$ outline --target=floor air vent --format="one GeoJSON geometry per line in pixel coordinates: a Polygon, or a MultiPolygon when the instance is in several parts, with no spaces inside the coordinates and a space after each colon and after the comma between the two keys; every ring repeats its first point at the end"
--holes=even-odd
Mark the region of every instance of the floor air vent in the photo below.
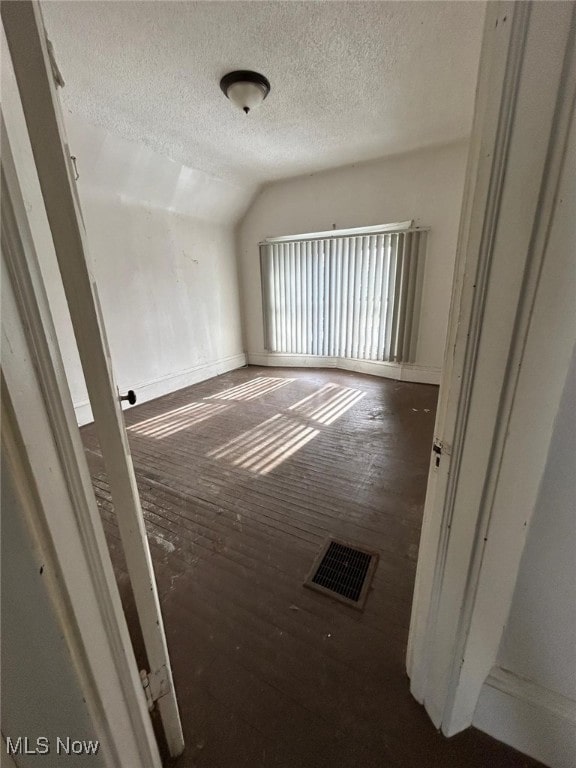
{"type": "Polygon", "coordinates": [[[315,561],[311,571],[304,585],[359,609],[363,609],[377,563],[378,557],[377,553],[367,551],[348,544],[330,539],[325,544],[315,561]]]}

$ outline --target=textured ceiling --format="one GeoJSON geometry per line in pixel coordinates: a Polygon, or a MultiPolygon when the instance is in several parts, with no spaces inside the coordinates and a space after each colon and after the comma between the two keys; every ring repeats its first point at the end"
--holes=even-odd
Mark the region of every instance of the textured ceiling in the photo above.
{"type": "Polygon", "coordinates": [[[484,8],[483,2],[339,2],[332,0],[300,2],[164,2],[98,1],[66,2],[51,0],[42,4],[45,21],[66,85],[61,95],[66,110],[125,138],[137,141],[184,164],[238,184],[260,182],[397,153],[464,137],[470,132],[484,8]],[[219,90],[220,77],[232,69],[254,69],[268,76],[272,90],[264,105],[247,116],[235,109],[219,90]]]}

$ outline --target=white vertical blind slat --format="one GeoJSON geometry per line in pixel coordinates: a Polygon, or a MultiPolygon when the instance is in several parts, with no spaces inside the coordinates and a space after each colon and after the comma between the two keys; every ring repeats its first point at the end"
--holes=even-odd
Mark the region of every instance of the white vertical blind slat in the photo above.
{"type": "Polygon", "coordinates": [[[327,240],[329,265],[328,269],[330,286],[329,305],[329,343],[327,355],[331,356],[335,356],[336,352],[335,337],[336,327],[336,294],[337,266],[335,256],[335,240],[327,240]]]}
{"type": "Polygon", "coordinates": [[[291,243],[289,246],[289,274],[290,296],[290,306],[289,304],[290,320],[291,348],[296,348],[296,307],[295,272],[294,247],[295,243],[291,243]]]}
{"type": "Polygon", "coordinates": [[[342,239],[338,238],[333,241],[335,270],[336,279],[335,280],[335,292],[334,305],[335,309],[334,330],[334,345],[333,356],[337,356],[341,346],[342,299],[342,283],[343,279],[342,268],[342,239]]]}
{"type": "Polygon", "coordinates": [[[306,258],[305,247],[306,243],[298,243],[298,262],[300,266],[300,290],[299,294],[300,298],[300,335],[298,352],[303,355],[306,350],[306,335],[308,319],[306,315],[306,258]]]}
{"type": "Polygon", "coordinates": [[[330,336],[330,279],[329,256],[329,242],[326,240],[322,240],[322,250],[324,262],[322,271],[323,283],[323,295],[324,299],[322,308],[323,326],[322,356],[329,356],[330,336]]]}
{"type": "Polygon", "coordinates": [[[401,298],[400,291],[402,272],[402,268],[404,244],[404,235],[398,234],[397,239],[395,258],[392,261],[394,272],[394,278],[391,282],[389,298],[389,307],[391,308],[390,321],[390,346],[388,355],[390,360],[395,361],[397,360],[398,315],[401,298]]]}
{"type": "Polygon", "coordinates": [[[376,248],[377,237],[373,235],[368,238],[369,248],[368,282],[367,291],[367,302],[365,335],[363,359],[372,359],[372,350],[375,324],[374,320],[376,277],[377,264],[380,260],[376,248]]]}
{"type": "Polygon", "coordinates": [[[313,244],[313,260],[312,264],[313,272],[313,298],[314,312],[313,335],[313,349],[312,354],[319,355],[320,353],[319,344],[321,331],[320,328],[320,314],[319,310],[320,298],[319,275],[319,258],[318,243],[316,240],[313,244]]]}
{"type": "Polygon", "coordinates": [[[378,330],[377,355],[378,360],[385,360],[386,328],[386,321],[388,301],[388,279],[390,255],[390,249],[391,235],[385,235],[383,239],[381,260],[382,262],[381,288],[380,293],[380,326],[378,330]]]}
{"type": "Polygon", "coordinates": [[[266,299],[268,310],[268,316],[270,322],[266,330],[266,342],[267,346],[277,338],[278,330],[278,320],[276,303],[274,299],[278,291],[278,277],[276,263],[277,259],[277,255],[274,250],[269,247],[263,252],[263,259],[268,263],[268,283],[271,293],[266,299]]]}
{"type": "Polygon", "coordinates": [[[370,251],[370,239],[367,235],[362,238],[363,250],[363,255],[362,270],[360,278],[361,286],[361,307],[359,331],[359,341],[358,358],[365,358],[365,351],[367,331],[369,296],[369,277],[371,256],[370,251]]]}
{"type": "Polygon", "coordinates": [[[312,245],[310,242],[306,242],[306,270],[307,292],[307,306],[306,310],[307,314],[307,339],[306,350],[310,355],[312,352],[312,345],[314,333],[313,305],[312,288],[312,245]]]}
{"type": "Polygon", "coordinates": [[[402,360],[405,325],[408,305],[408,287],[410,271],[411,239],[411,233],[403,235],[403,241],[401,265],[401,270],[397,289],[398,295],[396,315],[396,335],[395,356],[396,360],[402,360]]]}
{"type": "Polygon", "coordinates": [[[394,304],[393,300],[395,293],[396,267],[399,239],[398,233],[391,236],[388,263],[388,267],[386,293],[386,311],[384,323],[385,327],[384,360],[392,360],[392,323],[394,304]]]}
{"type": "Polygon", "coordinates": [[[352,308],[353,321],[352,344],[351,356],[354,358],[359,358],[360,319],[361,309],[361,278],[363,250],[362,238],[355,238],[354,245],[355,258],[354,263],[354,288],[352,308]]]}
{"type": "Polygon", "coordinates": [[[347,291],[345,299],[346,305],[346,334],[345,357],[352,357],[353,314],[354,292],[355,247],[355,240],[351,239],[347,241],[347,266],[348,282],[347,291]]]}
{"type": "Polygon", "coordinates": [[[281,299],[282,321],[281,325],[282,341],[282,346],[285,350],[290,348],[290,341],[288,335],[288,312],[287,301],[288,297],[287,284],[287,261],[286,246],[282,243],[279,256],[281,271],[281,299]]]}
{"type": "Polygon", "coordinates": [[[326,293],[326,277],[327,279],[325,264],[326,259],[325,254],[325,241],[321,240],[319,243],[319,278],[320,294],[319,317],[319,355],[326,356],[326,332],[327,328],[326,317],[327,300],[326,293]]]}
{"type": "Polygon", "coordinates": [[[290,317],[290,275],[289,252],[289,244],[283,244],[282,253],[283,276],[284,298],[284,320],[286,341],[285,342],[286,348],[292,348],[291,326],[290,317]]]}
{"type": "Polygon", "coordinates": [[[381,319],[383,264],[384,260],[383,251],[384,246],[383,241],[384,239],[382,235],[377,235],[374,247],[375,253],[375,271],[374,284],[372,325],[371,334],[370,355],[369,359],[374,360],[378,360],[378,350],[379,346],[380,332],[382,326],[381,319]]]}
{"type": "Polygon", "coordinates": [[[403,341],[403,345],[402,349],[403,357],[409,357],[411,352],[411,346],[412,330],[414,319],[414,309],[416,290],[416,277],[418,250],[417,238],[411,238],[410,249],[408,282],[406,294],[407,298],[405,313],[403,341]]]}

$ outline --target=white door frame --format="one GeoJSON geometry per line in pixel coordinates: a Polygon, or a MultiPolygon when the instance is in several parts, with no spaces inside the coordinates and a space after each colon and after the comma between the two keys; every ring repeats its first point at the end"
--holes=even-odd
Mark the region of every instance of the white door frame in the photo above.
{"type": "Polygon", "coordinates": [[[407,660],[412,692],[447,736],[470,726],[480,690],[495,661],[511,602],[530,516],[534,508],[561,388],[569,365],[571,345],[567,339],[555,361],[549,397],[531,415],[531,433],[539,438],[521,445],[512,429],[526,397],[518,388],[533,309],[543,267],[551,257],[546,248],[573,110],[576,84],[574,38],[575,4],[498,2],[487,5],[475,114],[461,222],[448,338],[434,439],[441,451],[438,468],[432,455],[416,579],[407,660]],[[522,456],[521,482],[517,463],[522,456]]]}
{"type": "MultiPolygon", "coordinates": [[[[554,392],[534,416],[533,428],[541,439],[523,447],[523,484],[512,506],[500,503],[502,472],[510,472],[510,429],[518,399],[517,385],[536,292],[547,256],[546,238],[552,216],[574,96],[573,6],[566,3],[488,3],[474,125],[459,245],[450,329],[436,428],[442,454],[438,469],[432,460],[418,566],[407,661],[413,693],[448,736],[470,725],[480,688],[494,662],[511,599],[524,542],[526,523],[534,506],[554,416],[554,392]]],[[[30,2],[3,3],[2,15],[20,5],[29,19],[30,2]]],[[[44,69],[47,61],[44,39],[38,38],[44,69]]],[[[72,446],[72,456],[78,459],[79,445],[72,446]]],[[[69,190],[73,188],[67,168],[69,190]]]]}
{"type": "Polygon", "coordinates": [[[184,742],[157,588],[118,392],[114,380],[109,352],[95,284],[91,272],[85,233],[69,156],[61,112],[39,4],[31,0],[1,3],[0,11],[31,148],[86,383],[96,427],[110,485],[129,575],[150,668],[150,677],[170,755],[175,757],[184,750],[184,742]]]}
{"type": "Polygon", "coordinates": [[[2,116],[1,194],[2,308],[2,378],[1,411],[3,456],[10,473],[37,560],[41,563],[45,588],[69,652],[106,764],[112,768],[120,766],[162,766],[112,567],[67,384],[64,369],[30,230],[10,145],[2,116]]]}

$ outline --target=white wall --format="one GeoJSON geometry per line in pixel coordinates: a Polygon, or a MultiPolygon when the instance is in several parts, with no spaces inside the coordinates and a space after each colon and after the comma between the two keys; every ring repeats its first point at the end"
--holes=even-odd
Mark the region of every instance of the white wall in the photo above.
{"type": "MultiPolygon", "coordinates": [[[[249,353],[263,353],[258,241],[269,236],[414,219],[418,224],[431,225],[416,365],[432,372],[432,381],[437,381],[442,360],[467,149],[466,141],[280,182],[264,187],[235,231],[255,191],[253,187],[240,187],[159,156],[141,144],[128,142],[69,114],[65,117],[71,154],[77,158],[79,194],[117,382],[121,390],[135,389],[139,403],[239,366],[245,362],[241,330],[244,326],[244,346],[249,353]]],[[[55,262],[43,260],[42,265],[79,423],[91,421],[91,413],[67,309],[55,262]]]]}
{"type": "MultiPolygon", "coordinates": [[[[68,114],[66,122],[71,154],[77,158],[79,194],[117,382],[121,390],[135,389],[140,402],[244,364],[242,344],[234,227],[254,192],[252,188],[235,186],[160,156],[140,144],[130,143],[68,114]]],[[[43,265],[73,399],[81,423],[91,420],[86,391],[59,277],[53,267],[43,265]]]]}
{"type": "Polygon", "coordinates": [[[474,719],[477,727],[556,768],[572,768],[576,755],[576,495],[576,475],[574,468],[576,453],[576,354],[574,354],[556,420],[538,500],[530,526],[508,620],[499,651],[497,663],[482,690],[474,719]]]}
{"type": "Polygon", "coordinates": [[[443,146],[281,181],[265,186],[256,198],[239,227],[239,253],[246,352],[254,357],[264,353],[258,242],[267,237],[381,224],[414,219],[417,225],[430,225],[416,365],[439,371],[442,365],[467,154],[467,141],[443,146]]]}
{"type": "MultiPolygon", "coordinates": [[[[516,438],[521,445],[534,441],[546,441],[546,460],[534,509],[522,510],[523,517],[530,522],[511,606],[495,666],[483,686],[474,717],[474,725],[503,741],[555,768],[573,768],[576,760],[576,362],[574,343],[576,336],[576,263],[575,259],[576,225],[574,214],[576,203],[576,123],[572,117],[571,130],[547,246],[547,257],[540,279],[516,399],[524,398],[525,405],[520,415],[521,433],[516,438]],[[554,407],[555,419],[550,435],[535,431],[533,424],[536,414],[554,407]]],[[[516,452],[514,478],[507,481],[507,499],[516,500],[522,479],[522,453],[516,452]]],[[[514,437],[513,421],[508,432],[514,437]]],[[[502,462],[501,477],[506,477],[502,462]]]]}
{"type": "MultiPolygon", "coordinates": [[[[2,544],[1,555],[2,569],[1,588],[2,616],[1,627],[2,643],[1,647],[2,685],[1,690],[2,734],[15,744],[19,736],[28,737],[30,749],[35,749],[37,737],[49,738],[51,751],[40,756],[18,754],[14,760],[19,768],[41,765],[47,768],[56,768],[66,763],[66,755],[57,753],[57,738],[95,741],[97,737],[67,645],[44,582],[43,564],[39,561],[26,527],[10,473],[2,462],[2,544]]],[[[99,749],[99,754],[81,759],[69,757],[70,764],[88,764],[94,768],[105,766],[103,753],[99,749]]],[[[0,740],[0,749],[4,752],[5,746],[0,740]]],[[[4,753],[0,762],[4,766],[4,753]]]]}
{"type": "Polygon", "coordinates": [[[574,468],[576,453],[576,357],[574,355],[558,413],[538,500],[527,538],[508,622],[499,652],[498,665],[576,702],[576,475],[574,468]]]}

